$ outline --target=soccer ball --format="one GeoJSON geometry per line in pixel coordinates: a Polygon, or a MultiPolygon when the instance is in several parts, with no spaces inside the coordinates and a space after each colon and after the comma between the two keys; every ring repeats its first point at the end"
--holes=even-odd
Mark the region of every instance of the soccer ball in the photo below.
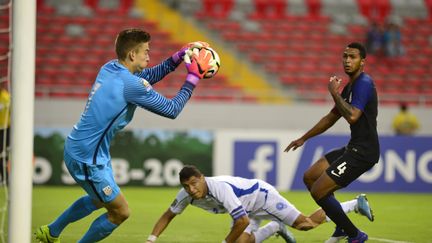
{"type": "Polygon", "coordinates": [[[210,78],[216,75],[220,67],[220,60],[219,56],[215,50],[210,47],[208,47],[201,45],[197,44],[197,45],[191,48],[187,51],[186,52],[185,59],[184,59],[186,63],[190,63],[191,60],[190,60],[193,54],[198,55],[201,50],[205,50],[206,54],[207,55],[211,55],[211,58],[208,64],[212,67],[205,73],[203,77],[206,79],[210,78]]]}

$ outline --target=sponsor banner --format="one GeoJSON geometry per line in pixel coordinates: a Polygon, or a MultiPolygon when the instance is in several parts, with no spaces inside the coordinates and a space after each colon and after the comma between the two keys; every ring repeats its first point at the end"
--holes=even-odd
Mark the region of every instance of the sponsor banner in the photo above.
{"type": "MultiPolygon", "coordinates": [[[[332,150],[346,145],[350,137],[346,135],[321,135],[311,139],[295,151],[284,153],[283,151],[290,142],[303,134],[303,132],[294,131],[219,131],[215,136],[214,165],[214,173],[218,175],[225,174],[266,180],[281,190],[305,190],[303,179],[303,174],[312,164],[326,153],[332,150]]],[[[359,191],[432,192],[432,137],[380,136],[381,151],[380,160],[373,168],[364,174],[344,190],[359,191]]]]}
{"type": "Polygon", "coordinates": [[[268,182],[280,189],[290,189],[296,174],[301,153],[297,150],[292,153],[284,153],[283,151],[290,141],[301,135],[301,132],[275,131],[239,130],[221,130],[216,132],[215,136],[214,153],[214,162],[213,167],[214,175],[232,175],[250,178],[257,178],[268,182]]]}
{"type": "MultiPolygon", "coordinates": [[[[111,161],[116,181],[120,185],[172,186],[179,186],[178,173],[185,164],[191,164],[197,166],[205,175],[213,175],[212,166],[213,132],[197,130],[185,131],[146,130],[131,130],[118,133],[112,142],[111,151],[112,160],[111,161]]],[[[65,129],[37,128],[35,132],[34,155],[35,153],[33,180],[34,184],[45,184],[68,185],[76,184],[68,172],[63,160],[63,150],[64,142],[69,130],[65,129]]]]}

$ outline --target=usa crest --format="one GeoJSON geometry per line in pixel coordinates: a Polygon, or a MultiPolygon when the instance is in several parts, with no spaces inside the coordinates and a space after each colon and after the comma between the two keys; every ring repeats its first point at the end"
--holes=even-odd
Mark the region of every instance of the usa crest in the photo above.
{"type": "Polygon", "coordinates": [[[110,196],[112,193],[112,188],[109,186],[107,186],[103,188],[103,191],[106,196],[110,196]]]}

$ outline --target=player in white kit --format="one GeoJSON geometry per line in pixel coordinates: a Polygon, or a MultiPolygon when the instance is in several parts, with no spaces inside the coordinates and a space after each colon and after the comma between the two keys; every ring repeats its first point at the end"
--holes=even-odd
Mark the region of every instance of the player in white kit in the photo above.
{"type": "MultiPolygon", "coordinates": [[[[279,234],[287,242],[296,242],[294,236],[286,229],[285,224],[299,230],[310,230],[329,220],[322,209],[319,209],[309,216],[305,216],[293,205],[280,195],[278,191],[271,185],[261,180],[255,179],[247,179],[239,177],[227,176],[205,177],[195,166],[185,166],[179,173],[181,183],[183,187],[178,193],[175,200],[164,214],[160,218],[156,223],[151,234],[147,239],[147,243],[153,243],[164,230],[175,216],[182,213],[189,204],[203,209],[209,212],[217,214],[222,213],[229,213],[233,220],[231,230],[222,242],[261,242],[266,239],[275,234],[279,234]],[[272,220],[262,227],[259,227],[262,220],[272,220]]],[[[357,210],[358,201],[361,194],[357,199],[342,203],[345,213],[357,210]]]]}

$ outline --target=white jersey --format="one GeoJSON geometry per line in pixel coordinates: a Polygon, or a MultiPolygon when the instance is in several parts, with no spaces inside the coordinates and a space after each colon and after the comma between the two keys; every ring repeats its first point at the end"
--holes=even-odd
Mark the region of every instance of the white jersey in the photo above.
{"type": "Polygon", "coordinates": [[[234,220],[246,215],[252,216],[269,216],[273,217],[281,215],[276,219],[283,221],[288,217],[282,212],[288,209],[295,209],[295,215],[289,220],[290,226],[292,223],[292,219],[295,219],[299,213],[288,201],[279,194],[273,186],[261,180],[255,179],[247,179],[239,177],[227,176],[217,176],[215,177],[205,177],[208,189],[208,193],[205,198],[199,199],[193,199],[183,188],[179,191],[173,203],[171,204],[170,209],[173,213],[178,214],[182,213],[186,207],[190,204],[215,214],[222,213],[229,213],[234,220]],[[274,212],[279,210],[281,214],[274,212]]]}

